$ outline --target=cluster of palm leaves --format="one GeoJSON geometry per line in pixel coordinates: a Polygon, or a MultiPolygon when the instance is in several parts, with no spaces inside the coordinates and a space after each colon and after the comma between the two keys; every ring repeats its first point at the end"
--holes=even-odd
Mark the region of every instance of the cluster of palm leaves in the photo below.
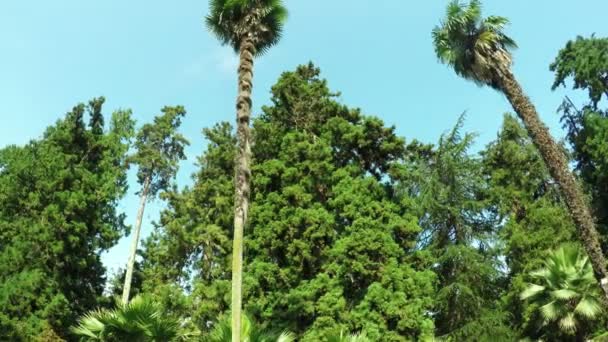
{"type": "Polygon", "coordinates": [[[535,281],[521,293],[521,299],[537,304],[545,325],[556,324],[561,331],[569,335],[575,334],[582,324],[587,321],[596,319],[602,310],[600,299],[600,290],[587,256],[579,247],[572,245],[566,245],[551,253],[545,263],[545,267],[530,274],[535,281]]]}
{"type": "Polygon", "coordinates": [[[150,298],[143,296],[136,296],[130,302],[125,304],[120,300],[116,300],[116,309],[99,309],[86,314],[79,320],[78,325],[72,328],[72,332],[80,337],[80,341],[95,341],[114,342],[122,341],[145,342],[164,342],[189,340],[200,334],[195,330],[187,327],[186,321],[164,314],[161,306],[150,298]]]}
{"type": "Polygon", "coordinates": [[[498,89],[496,82],[497,72],[501,71],[506,72],[513,62],[509,50],[517,47],[515,41],[503,33],[509,22],[507,18],[499,16],[482,17],[480,0],[473,0],[466,6],[458,1],[451,1],[447,8],[446,18],[442,25],[434,29],[432,33],[437,56],[444,63],[452,66],[455,72],[460,76],[481,85],[488,85],[498,89]]]}
{"type": "MultiPolygon", "coordinates": [[[[187,327],[184,321],[163,314],[161,306],[149,297],[143,296],[136,296],[127,305],[117,299],[117,308],[112,310],[102,309],[93,311],[81,318],[78,325],[71,329],[73,333],[80,337],[80,341],[91,341],[114,342],[122,341],[145,342],[195,341],[212,342],[232,342],[232,332],[230,316],[223,316],[206,336],[202,337],[200,332],[191,327],[187,327]]],[[[295,342],[295,335],[289,332],[276,332],[265,329],[251,320],[247,315],[242,315],[241,336],[243,342],[295,342]]],[[[340,333],[326,336],[326,342],[371,342],[364,334],[350,334],[340,333]]]]}
{"type": "Polygon", "coordinates": [[[327,342],[370,342],[372,341],[368,338],[367,338],[365,334],[359,333],[361,334],[351,334],[349,335],[342,332],[339,333],[341,334],[336,334],[328,336],[327,338],[327,342]]]}
{"type": "MultiPolygon", "coordinates": [[[[247,315],[243,315],[241,325],[241,337],[243,342],[291,342],[295,341],[295,336],[289,332],[284,332],[278,333],[267,330],[254,323],[247,315]]],[[[224,317],[215,325],[210,333],[204,340],[206,342],[228,342],[232,340],[232,330],[230,317],[224,317]]]]}

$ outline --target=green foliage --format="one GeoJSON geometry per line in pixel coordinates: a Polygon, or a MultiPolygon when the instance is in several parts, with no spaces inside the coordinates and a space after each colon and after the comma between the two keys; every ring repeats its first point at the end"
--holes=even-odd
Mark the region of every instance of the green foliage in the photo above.
{"type": "Polygon", "coordinates": [[[205,21],[208,28],[224,45],[230,45],[238,53],[243,42],[247,37],[251,39],[257,54],[262,54],[276,44],[280,40],[284,24],[287,18],[288,12],[282,0],[210,0],[210,13],[206,16],[205,21]]]}
{"type": "Polygon", "coordinates": [[[531,301],[537,304],[539,315],[542,319],[544,337],[563,340],[570,336],[584,337],[590,333],[591,323],[598,317],[602,310],[601,297],[598,284],[593,274],[593,270],[587,256],[577,245],[565,245],[550,254],[545,262],[545,268],[530,273],[534,281],[521,294],[521,299],[531,301]]]}
{"type": "Polygon", "coordinates": [[[112,310],[100,309],[89,312],[80,319],[78,325],[71,328],[72,332],[80,337],[80,341],[97,341],[116,342],[123,341],[144,342],[153,341],[158,342],[181,341],[191,340],[199,334],[195,331],[185,329],[186,322],[163,313],[162,307],[151,298],[146,296],[135,296],[127,305],[116,299],[117,308],[112,310]]]}
{"type": "Polygon", "coordinates": [[[522,334],[534,334],[534,308],[520,301],[519,296],[531,279],[528,273],[543,266],[547,250],[555,249],[562,243],[574,239],[574,227],[565,207],[560,201],[558,190],[552,181],[537,150],[519,121],[511,115],[505,115],[502,128],[494,142],[490,143],[482,153],[484,173],[489,184],[488,195],[490,204],[489,208],[501,223],[499,235],[508,274],[507,288],[503,298],[504,310],[509,313],[512,326],[522,334]]]}
{"type": "Polygon", "coordinates": [[[133,132],[133,122],[128,111],[119,111],[113,114],[109,127],[105,127],[102,112],[103,97],[77,106],[53,126],[48,128],[42,137],[22,147],[10,146],[0,150],[0,308],[0,338],[15,341],[29,341],[51,327],[61,336],[65,336],[68,327],[76,316],[96,306],[105,282],[104,269],[100,260],[100,253],[113,246],[124,232],[123,215],[117,213],[117,202],[126,192],[126,155],[133,132]],[[86,113],[91,120],[85,124],[86,113]]]}
{"type": "Polygon", "coordinates": [[[500,293],[503,276],[499,270],[498,252],[495,243],[494,221],[492,217],[487,215],[487,204],[484,198],[486,189],[480,160],[467,154],[474,137],[469,134],[461,135],[463,115],[453,130],[442,136],[437,147],[428,155],[428,149],[411,148],[413,155],[409,158],[420,159],[415,164],[418,186],[418,190],[415,197],[421,209],[420,224],[423,229],[419,239],[419,246],[430,253],[432,267],[438,277],[439,283],[434,302],[434,313],[437,335],[450,340],[469,340],[483,336],[495,336],[501,329],[508,331],[506,327],[507,318],[495,311],[499,309],[496,300],[500,293]]]}
{"type": "MultiPolygon", "coordinates": [[[[372,339],[383,338],[387,341],[402,341],[433,333],[433,323],[428,314],[431,307],[434,276],[432,272],[418,269],[413,252],[419,227],[410,209],[396,198],[387,173],[403,152],[403,141],[394,135],[394,128],[386,128],[379,119],[366,116],[337,102],[313,64],[282,75],[272,90],[272,103],[254,123],[254,158],[252,202],[248,237],[246,241],[245,300],[248,311],[257,319],[268,324],[270,329],[289,330],[309,341],[316,341],[328,332],[343,329],[352,331],[365,330],[372,339]]],[[[201,327],[214,319],[213,315],[228,310],[233,167],[235,140],[225,123],[205,132],[210,142],[207,152],[198,160],[201,167],[192,188],[168,194],[169,208],[163,214],[154,236],[148,243],[145,289],[182,284],[192,292],[189,303],[201,327]]]]}
{"type": "MultiPolygon", "coordinates": [[[[109,297],[114,297],[122,295],[125,279],[126,273],[126,269],[120,268],[109,276],[109,280],[106,287],[109,297]]],[[[134,267],[131,289],[130,293],[131,293],[130,297],[134,297],[139,294],[142,293],[142,289],[144,277],[142,270],[142,262],[135,262],[134,267]]]]}
{"type": "Polygon", "coordinates": [[[567,97],[560,109],[562,113],[562,121],[568,132],[567,139],[571,147],[577,170],[585,183],[587,192],[592,196],[592,204],[598,224],[598,229],[603,233],[602,242],[604,251],[608,250],[606,239],[606,234],[608,230],[608,108],[603,107],[602,99],[608,99],[608,65],[606,56],[608,56],[608,39],[592,37],[588,38],[578,37],[575,41],[571,41],[561,50],[550,68],[556,74],[553,88],[563,85],[569,80],[573,80],[573,88],[587,91],[590,98],[578,107],[567,97]]]}
{"type": "MultiPolygon", "coordinates": [[[[283,74],[271,90],[271,101],[253,121],[251,207],[245,242],[244,300],[250,316],[243,319],[242,334],[247,341],[470,341],[512,341],[520,338],[568,341],[605,338],[606,316],[599,303],[601,295],[587,258],[577,247],[565,247],[549,255],[549,251],[577,238],[572,220],[532,140],[516,118],[507,114],[498,136],[477,155],[470,152],[475,136],[461,132],[464,117],[434,145],[405,141],[379,119],[342,104],[312,63],[283,74]]],[[[9,146],[0,150],[0,341],[61,341],[75,337],[67,329],[84,313],[74,331],[83,340],[121,341],[232,340],[229,318],[236,141],[231,125],[223,122],[202,131],[207,143],[190,186],[180,189],[171,185],[188,141],[177,130],[186,111],[181,106],[169,107],[136,134],[135,153],[128,157],[134,124],[128,111],[116,111],[107,127],[102,112],[103,99],[95,99],[87,105],[79,105],[37,139],[23,146],[9,146]],[[133,292],[149,294],[112,309],[89,310],[108,305],[101,293],[107,280],[99,256],[128,231],[116,206],[127,189],[126,168],[137,164],[139,185],[150,183],[149,194],[167,202],[134,270],[133,292]]],[[[589,99],[579,108],[567,98],[561,109],[577,170],[590,194],[600,229],[608,233],[608,113],[603,101],[608,92],[608,40],[592,37],[569,42],[550,67],[557,74],[553,89],[574,80],[573,88],[588,91],[589,99]]],[[[501,17],[482,18],[480,1],[472,0],[467,5],[452,0],[445,20],[433,32],[437,56],[466,78],[498,89],[498,79],[508,72],[515,43],[503,33],[508,21],[501,17]]],[[[280,0],[212,0],[207,24],[220,40],[238,50],[247,36],[260,54],[279,40],[287,11],[280,0]]],[[[109,283],[111,294],[119,294],[125,277],[121,270],[109,283]]]]}
{"type": "Polygon", "coordinates": [[[133,155],[129,157],[129,163],[137,165],[138,169],[137,177],[140,184],[144,184],[146,179],[150,179],[150,183],[148,192],[150,200],[160,191],[164,191],[168,189],[178,170],[180,160],[186,159],[183,148],[189,144],[188,140],[177,131],[186,112],[182,106],[175,107],[165,107],[161,110],[163,114],[155,117],[154,122],[143,125],[137,134],[134,146],[136,151],[133,155]]]}
{"type": "Polygon", "coordinates": [[[435,51],[440,61],[452,67],[458,75],[466,79],[471,80],[480,85],[488,85],[498,90],[497,74],[509,68],[512,62],[509,50],[516,48],[516,43],[503,32],[509,22],[507,18],[496,16],[482,17],[481,4],[480,0],[471,0],[468,5],[464,4],[459,0],[452,0],[448,5],[443,22],[432,31],[435,51]]]}
{"type": "Polygon", "coordinates": [[[566,45],[559,53],[555,60],[550,66],[550,70],[555,72],[555,80],[552,87],[554,89],[560,86],[566,86],[566,80],[573,79],[573,88],[587,90],[591,104],[596,107],[604,95],[608,97],[608,38],[597,38],[593,35],[589,38],[578,37],[573,41],[569,41],[566,45]]]}
{"type": "Polygon", "coordinates": [[[167,202],[167,210],[161,212],[160,222],[146,243],[143,255],[144,288],[146,292],[154,293],[168,303],[167,307],[180,311],[188,312],[200,326],[204,327],[229,308],[231,233],[232,235],[233,183],[236,138],[232,135],[230,124],[223,123],[203,131],[208,143],[206,153],[198,159],[199,170],[194,176],[194,185],[181,191],[171,190],[161,195],[167,202]],[[192,293],[192,298],[196,298],[196,306],[190,300],[185,299],[179,284],[186,284],[185,288],[192,293]]]}
{"type": "Polygon", "coordinates": [[[330,342],[370,342],[371,340],[366,337],[365,334],[351,334],[349,335],[342,332],[338,333],[340,334],[332,334],[326,337],[325,341],[330,342]]]}
{"type": "MultiPolygon", "coordinates": [[[[294,335],[288,332],[275,333],[264,329],[251,320],[247,315],[243,315],[242,317],[241,332],[242,330],[241,337],[245,342],[291,342],[295,341],[294,335]]],[[[208,336],[204,338],[204,342],[228,342],[232,341],[231,320],[229,316],[224,316],[214,325],[208,336]]]]}

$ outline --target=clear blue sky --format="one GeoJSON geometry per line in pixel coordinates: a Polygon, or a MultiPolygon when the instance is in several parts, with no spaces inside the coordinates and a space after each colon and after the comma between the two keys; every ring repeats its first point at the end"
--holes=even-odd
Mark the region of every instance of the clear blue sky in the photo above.
{"type": "MultiPolygon", "coordinates": [[[[193,142],[177,179],[180,186],[189,184],[195,158],[205,148],[200,130],[221,120],[233,120],[236,88],[236,59],[230,49],[222,47],[204,28],[202,19],[207,10],[207,1],[113,0],[94,1],[72,0],[0,1],[0,145],[21,144],[37,137],[75,104],[103,94],[107,99],[106,114],[118,108],[131,108],[140,123],[150,121],[163,105],[183,104],[189,113],[184,122],[184,134],[193,142]]],[[[269,89],[281,73],[311,60],[320,66],[332,89],[341,91],[343,102],[363,109],[365,113],[379,116],[406,138],[435,142],[440,134],[452,126],[461,112],[468,111],[465,129],[479,133],[478,148],[493,139],[500,125],[503,113],[510,110],[508,103],[497,93],[457,78],[452,71],[438,63],[432,49],[430,31],[443,15],[447,0],[412,1],[400,0],[286,0],[290,15],[282,42],[256,63],[254,98],[256,109],[269,101],[269,89]]],[[[499,14],[511,18],[510,34],[521,46],[515,53],[515,73],[556,136],[563,136],[556,111],[565,91],[551,92],[552,75],[547,67],[566,41],[580,35],[608,36],[606,21],[608,3],[604,0],[485,0],[485,14],[499,14]]],[[[102,258],[107,267],[114,269],[125,264],[129,239],[124,239],[102,258]]],[[[133,194],[137,187],[132,176],[130,193],[120,205],[132,223],[138,201],[133,194]]],[[[147,208],[144,225],[144,237],[148,234],[162,204],[157,202],[147,208]]]]}

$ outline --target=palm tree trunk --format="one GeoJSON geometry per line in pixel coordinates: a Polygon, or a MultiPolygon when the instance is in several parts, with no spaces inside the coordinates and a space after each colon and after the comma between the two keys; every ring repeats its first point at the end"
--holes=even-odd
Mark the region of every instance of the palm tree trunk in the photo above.
{"type": "Polygon", "coordinates": [[[243,236],[248,214],[251,170],[250,165],[251,161],[250,130],[249,126],[252,103],[251,95],[252,91],[253,67],[255,48],[252,39],[246,37],[241,44],[238,77],[237,117],[236,117],[238,145],[235,182],[234,230],[233,242],[232,279],[232,342],[241,342],[242,290],[243,258],[243,236]]]}
{"type": "Polygon", "coordinates": [[[558,184],[569,211],[578,230],[583,244],[590,259],[595,275],[603,290],[605,303],[608,303],[608,275],[605,258],[600,247],[598,235],[593,217],[590,212],[583,193],[573,174],[569,169],[567,160],[563,152],[550,134],[548,129],[541,121],[534,106],[524,92],[512,73],[508,71],[500,81],[500,87],[523,122],[534,144],[542,156],[551,176],[558,184]]]}
{"type": "Polygon", "coordinates": [[[125,278],[122,297],[122,301],[125,305],[129,302],[129,298],[132,280],[133,271],[135,260],[137,248],[140,236],[141,227],[145,206],[147,200],[149,188],[151,180],[149,176],[145,180],[143,186],[142,191],[140,195],[140,203],[137,215],[135,226],[135,230],[132,239],[125,278]]]}

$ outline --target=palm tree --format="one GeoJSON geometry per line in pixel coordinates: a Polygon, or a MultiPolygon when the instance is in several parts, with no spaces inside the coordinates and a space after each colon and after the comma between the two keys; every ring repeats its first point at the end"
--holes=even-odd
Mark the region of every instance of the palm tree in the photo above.
{"type": "Polygon", "coordinates": [[[238,94],[236,104],[237,113],[236,118],[238,146],[235,182],[234,226],[232,272],[232,310],[233,342],[240,342],[240,331],[242,299],[243,232],[247,219],[249,201],[251,168],[250,163],[251,156],[249,123],[252,105],[253,70],[254,58],[266,52],[280,40],[284,23],[287,17],[287,10],[283,4],[282,0],[210,0],[210,13],[206,18],[207,28],[225,45],[230,45],[240,56],[238,71],[238,94]]]}
{"type": "Polygon", "coordinates": [[[136,296],[129,303],[125,303],[121,300],[117,300],[117,308],[112,310],[102,309],[95,310],[83,316],[77,325],[70,330],[79,337],[81,341],[91,341],[116,342],[120,341],[149,342],[184,341],[200,334],[195,330],[185,328],[185,323],[176,318],[163,315],[161,306],[148,297],[136,296]]]}
{"type": "Polygon", "coordinates": [[[527,287],[521,294],[520,299],[529,301],[538,305],[540,315],[543,319],[543,325],[557,323],[558,329],[567,335],[577,335],[578,341],[585,338],[584,324],[597,318],[602,311],[600,291],[587,255],[578,247],[571,245],[566,245],[551,253],[546,261],[543,269],[530,273],[535,282],[527,287]]]}
{"type": "Polygon", "coordinates": [[[364,335],[366,334],[353,334],[347,335],[342,332],[339,333],[341,334],[336,334],[327,336],[327,342],[370,342],[371,340],[364,335]]]}
{"type": "MultiPolygon", "coordinates": [[[[250,320],[247,315],[242,315],[241,334],[243,342],[291,342],[295,341],[295,337],[290,332],[283,332],[279,334],[264,330],[250,320]]],[[[232,338],[232,329],[230,320],[226,319],[220,319],[218,323],[213,328],[209,335],[203,340],[206,342],[230,342],[232,338]]]]}
{"type": "Polygon", "coordinates": [[[574,222],[579,229],[581,239],[589,257],[596,277],[602,286],[604,293],[604,301],[608,303],[608,273],[604,256],[600,248],[596,226],[582,192],[574,176],[568,167],[567,160],[563,152],[551,136],[547,128],[540,119],[535,108],[522,89],[511,70],[512,58],[510,50],[516,48],[516,43],[503,32],[509,20],[499,16],[482,17],[480,0],[471,0],[467,6],[457,0],[453,0],[448,6],[445,20],[432,31],[436,53],[440,61],[451,66],[459,76],[472,81],[481,86],[489,86],[505,95],[522,121],[548,168],[552,177],[559,186],[574,222]]]}

